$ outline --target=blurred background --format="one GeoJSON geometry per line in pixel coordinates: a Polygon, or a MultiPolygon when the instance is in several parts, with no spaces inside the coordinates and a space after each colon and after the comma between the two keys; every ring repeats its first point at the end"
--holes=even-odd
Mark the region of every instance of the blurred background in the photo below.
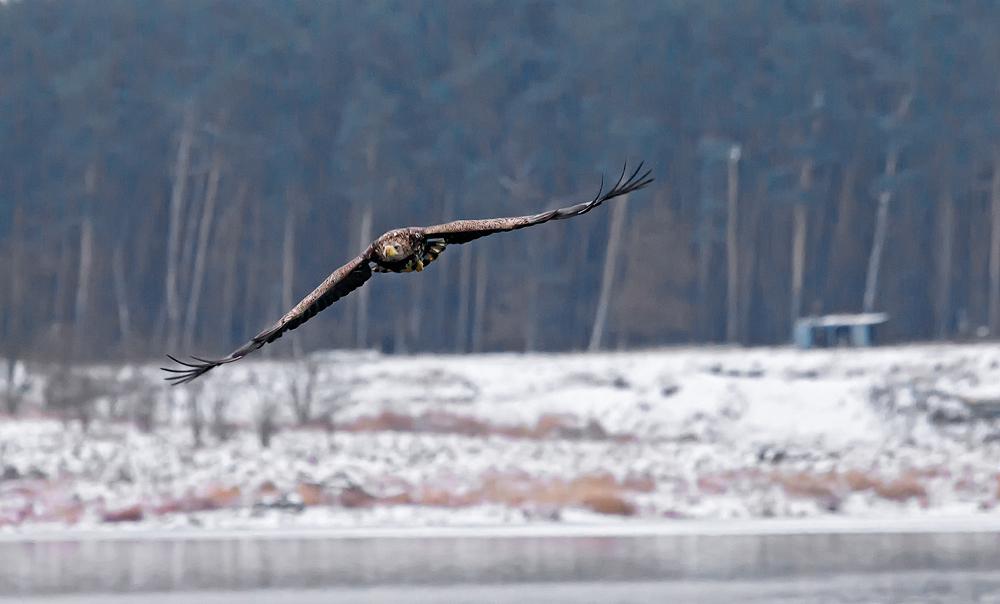
{"type": "MultiPolygon", "coordinates": [[[[606,2],[140,2],[95,4],[16,1],[0,4],[0,351],[8,358],[65,355],[81,361],[161,358],[163,351],[220,354],[249,339],[385,229],[458,219],[527,214],[588,198],[627,162],[645,161],[658,181],[628,202],[602,345],[629,347],[695,342],[784,343],[796,315],[863,311],[866,302],[893,317],[879,333],[885,342],[996,334],[1000,313],[1000,151],[1000,7],[972,1],[606,2]],[[728,253],[739,259],[728,276],[728,253]]],[[[581,350],[590,343],[613,216],[609,207],[596,215],[450,250],[428,275],[372,280],[369,301],[357,295],[327,311],[293,338],[303,349],[371,347],[388,352],[581,350]]],[[[289,354],[292,346],[282,340],[273,354],[289,354]]]]}
{"type": "MultiPolygon", "coordinates": [[[[106,1],[0,0],[0,566],[0,595],[81,589],[77,576],[97,576],[87,590],[271,587],[254,568],[277,568],[270,557],[296,561],[286,585],[302,587],[301,568],[338,558],[366,581],[522,581],[623,579],[710,578],[865,572],[889,559],[892,572],[1000,570],[989,538],[970,550],[968,537],[999,510],[1000,324],[1000,3],[987,0],[364,1],[106,1]],[[180,545],[100,551],[31,547],[40,532],[139,527],[150,531],[403,529],[432,526],[568,526],[649,521],[660,528],[681,520],[763,519],[775,516],[872,520],[956,517],[971,523],[944,541],[669,541],[510,541],[502,551],[459,540],[423,560],[423,541],[398,546],[395,568],[378,545],[328,540],[319,549],[267,549],[231,567],[248,577],[198,581],[199,568],[244,550],[207,548],[204,561],[180,545]],[[189,387],[167,389],[157,368],[165,353],[220,357],[258,333],[386,229],[531,213],[582,202],[642,160],[656,182],[584,217],[453,246],[420,275],[382,275],[251,359],[220,369],[189,387]],[[856,321],[875,323],[875,348],[800,351],[785,345],[837,344],[856,321]],[[797,319],[815,318],[816,343],[794,331],[797,319]],[[449,575],[460,558],[480,570],[449,575]]],[[[924,593],[908,574],[890,585],[841,581],[836,593],[924,593]]],[[[982,590],[1000,593],[995,573],[982,590]]]]}

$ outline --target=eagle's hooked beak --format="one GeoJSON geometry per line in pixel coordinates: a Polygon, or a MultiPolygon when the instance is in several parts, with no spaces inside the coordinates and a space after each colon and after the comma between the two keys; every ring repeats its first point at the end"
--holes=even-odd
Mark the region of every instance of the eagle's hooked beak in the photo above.
{"type": "Polygon", "coordinates": [[[398,251],[396,250],[395,246],[391,245],[386,245],[383,250],[385,257],[393,257],[398,255],[398,251]]]}

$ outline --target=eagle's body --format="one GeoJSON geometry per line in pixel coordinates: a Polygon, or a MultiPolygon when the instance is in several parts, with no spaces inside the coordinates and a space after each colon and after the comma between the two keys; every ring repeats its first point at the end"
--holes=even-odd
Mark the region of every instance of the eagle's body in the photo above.
{"type": "Polygon", "coordinates": [[[652,182],[648,171],[639,176],[642,164],[626,181],[624,170],[616,185],[604,195],[600,192],[593,200],[573,206],[529,216],[478,220],[461,220],[429,227],[410,227],[389,231],[378,238],[361,254],[332,273],[324,282],[273,325],[227,356],[216,360],[195,359],[196,363],[188,363],[169,357],[187,368],[163,370],[174,374],[166,378],[175,385],[193,380],[217,366],[238,360],[280,337],[287,331],[294,329],[328,306],[364,284],[374,272],[405,272],[420,271],[437,257],[448,245],[465,243],[487,235],[524,228],[553,220],[559,220],[584,214],[608,200],[642,188],[652,182]]]}
{"type": "Polygon", "coordinates": [[[403,272],[422,271],[424,267],[435,259],[445,248],[446,244],[442,240],[429,241],[423,233],[423,229],[414,227],[390,231],[379,237],[369,248],[368,253],[375,264],[374,271],[379,272],[403,272]]]}

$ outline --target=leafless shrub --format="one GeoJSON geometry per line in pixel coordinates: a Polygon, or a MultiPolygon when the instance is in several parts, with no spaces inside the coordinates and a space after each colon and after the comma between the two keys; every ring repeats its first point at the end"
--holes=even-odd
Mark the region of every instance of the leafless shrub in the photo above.
{"type": "Polygon", "coordinates": [[[276,420],[277,406],[272,399],[268,397],[262,400],[260,407],[256,424],[258,436],[262,447],[268,448],[277,427],[276,420]]]}
{"type": "Polygon", "coordinates": [[[86,431],[95,414],[95,404],[100,398],[111,397],[119,394],[113,380],[92,376],[66,365],[59,365],[51,374],[46,386],[46,405],[66,421],[76,419],[80,421],[86,431]]]}
{"type": "Polygon", "coordinates": [[[155,425],[155,420],[157,404],[157,397],[153,392],[149,392],[138,398],[133,408],[133,421],[140,431],[148,433],[152,431],[155,425]]]}
{"type": "Polygon", "coordinates": [[[7,414],[12,417],[18,415],[24,400],[27,389],[27,384],[17,382],[17,360],[8,360],[6,363],[6,386],[3,395],[4,408],[7,414]]]}
{"type": "Polygon", "coordinates": [[[200,448],[203,444],[203,433],[206,421],[201,409],[200,398],[202,397],[203,389],[201,384],[192,383],[188,387],[188,410],[189,424],[191,428],[194,445],[195,448],[200,448]]]}
{"type": "Polygon", "coordinates": [[[313,399],[319,409],[311,424],[319,426],[332,433],[336,428],[336,422],[335,417],[338,411],[351,403],[351,393],[358,383],[342,377],[330,377],[317,384],[313,399]]]}
{"type": "Polygon", "coordinates": [[[228,398],[218,393],[213,403],[212,418],[210,429],[213,436],[221,442],[225,442],[229,440],[235,431],[235,427],[232,423],[228,421],[226,416],[228,403],[228,398]]]}
{"type": "Polygon", "coordinates": [[[318,415],[312,422],[312,424],[319,427],[328,432],[333,432],[336,428],[336,423],[333,416],[333,410],[328,408],[318,415]]]}
{"type": "Polygon", "coordinates": [[[262,448],[268,448],[272,438],[277,429],[277,424],[276,419],[278,408],[273,393],[264,388],[260,388],[256,376],[250,376],[250,386],[258,392],[260,397],[254,422],[254,427],[258,435],[262,448]]]}
{"type": "Polygon", "coordinates": [[[162,392],[160,385],[151,381],[138,372],[126,370],[119,374],[115,380],[108,382],[109,398],[109,414],[112,419],[124,419],[133,421],[138,428],[145,432],[151,431],[155,424],[156,412],[158,399],[162,392]]]}
{"type": "Polygon", "coordinates": [[[291,382],[291,398],[297,425],[307,425],[312,419],[313,400],[319,365],[315,357],[309,357],[305,362],[304,375],[293,375],[291,382]]]}

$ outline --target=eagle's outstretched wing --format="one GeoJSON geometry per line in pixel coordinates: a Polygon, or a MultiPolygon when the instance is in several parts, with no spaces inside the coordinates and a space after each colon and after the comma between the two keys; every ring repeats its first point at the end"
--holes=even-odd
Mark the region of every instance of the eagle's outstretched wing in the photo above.
{"type": "Polygon", "coordinates": [[[461,244],[491,234],[519,229],[555,220],[559,220],[584,214],[608,200],[642,188],[651,183],[650,169],[640,175],[642,162],[626,181],[625,176],[627,168],[623,168],[622,174],[615,186],[603,195],[603,180],[597,195],[593,200],[569,207],[528,216],[505,218],[474,220],[461,220],[423,228],[422,233],[428,240],[439,239],[448,244],[461,244]]]}
{"type": "Polygon", "coordinates": [[[370,252],[367,251],[332,273],[324,282],[273,325],[224,358],[213,360],[193,358],[193,362],[185,362],[168,355],[170,359],[186,367],[186,369],[161,368],[175,375],[166,378],[174,385],[186,383],[199,377],[217,366],[238,360],[281,337],[285,332],[294,329],[341,298],[363,285],[372,275],[370,252]]]}

